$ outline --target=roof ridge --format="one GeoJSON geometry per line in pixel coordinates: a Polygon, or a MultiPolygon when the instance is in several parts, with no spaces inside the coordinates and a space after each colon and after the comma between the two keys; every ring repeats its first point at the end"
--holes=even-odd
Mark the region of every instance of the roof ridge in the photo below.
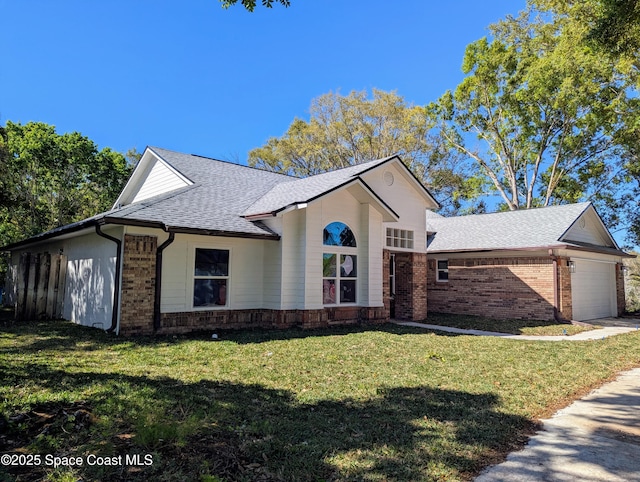
{"type": "MultiPolygon", "coordinates": [[[[198,154],[192,153],[186,153],[172,150],[155,146],[148,146],[148,148],[160,155],[156,150],[165,151],[175,154],[186,156],[196,157],[209,160],[239,167],[244,168],[251,169],[257,171],[280,175],[294,180],[301,179],[296,176],[291,175],[257,167],[238,163],[232,161],[224,160],[198,154]]],[[[171,164],[168,160],[162,159],[166,162],[169,162],[171,164]]]]}
{"type": "Polygon", "coordinates": [[[541,206],[530,208],[502,211],[497,211],[485,213],[478,213],[455,216],[448,216],[432,217],[428,219],[444,219],[448,220],[457,219],[461,219],[484,216],[513,214],[520,213],[531,212],[549,209],[566,208],[580,206],[592,205],[591,201],[584,201],[582,202],[545,206],[541,206]]]}

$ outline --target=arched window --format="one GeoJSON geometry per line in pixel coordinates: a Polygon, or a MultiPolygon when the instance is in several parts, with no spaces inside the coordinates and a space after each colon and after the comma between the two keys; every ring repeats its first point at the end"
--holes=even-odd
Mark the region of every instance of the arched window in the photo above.
{"type": "Polygon", "coordinates": [[[334,222],[327,225],[323,231],[323,243],[325,247],[323,254],[323,304],[328,305],[352,303],[357,303],[357,259],[356,240],[353,232],[346,224],[339,222],[334,222]]]}
{"type": "Polygon", "coordinates": [[[325,227],[323,233],[323,245],[328,246],[356,247],[356,239],[351,229],[346,224],[339,222],[333,222],[325,227]]]}

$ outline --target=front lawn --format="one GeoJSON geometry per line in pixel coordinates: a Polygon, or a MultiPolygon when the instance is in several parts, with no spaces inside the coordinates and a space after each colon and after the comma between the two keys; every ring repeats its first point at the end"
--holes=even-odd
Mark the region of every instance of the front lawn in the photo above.
{"type": "Polygon", "coordinates": [[[559,323],[555,321],[527,320],[518,320],[514,319],[500,320],[480,316],[464,315],[457,315],[438,313],[429,313],[428,319],[423,322],[434,325],[447,326],[465,329],[471,329],[519,335],[540,335],[544,336],[559,335],[565,335],[569,336],[586,331],[589,331],[600,327],[586,324],[576,325],[568,323],[559,323]]]}
{"type": "Polygon", "coordinates": [[[451,336],[391,324],[373,329],[224,333],[216,343],[207,336],[129,339],[112,337],[98,330],[58,322],[0,325],[0,453],[78,457],[86,463],[79,467],[0,467],[8,480],[152,480],[161,481],[310,480],[468,480],[485,466],[524,442],[539,417],[547,415],[621,371],[640,364],[640,332],[593,341],[550,343],[467,336],[451,336]],[[100,455],[119,463],[86,465],[100,455]],[[133,456],[139,456],[140,465],[131,464],[133,456]]]}

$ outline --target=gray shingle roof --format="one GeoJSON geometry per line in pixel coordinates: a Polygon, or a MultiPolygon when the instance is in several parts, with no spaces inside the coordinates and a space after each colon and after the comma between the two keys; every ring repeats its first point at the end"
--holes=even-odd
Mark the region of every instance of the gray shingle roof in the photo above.
{"type": "Polygon", "coordinates": [[[249,206],[279,183],[289,183],[297,179],[292,177],[249,167],[194,155],[189,155],[150,146],[151,150],[179,172],[195,183],[191,186],[125,206],[118,211],[110,213],[110,219],[134,220],[163,223],[167,227],[269,236],[274,234],[261,223],[252,222],[240,216],[249,206]]]}
{"type": "Polygon", "coordinates": [[[561,242],[562,237],[578,218],[590,207],[590,202],[516,211],[453,217],[427,216],[427,231],[436,233],[427,249],[429,253],[441,252],[536,248],[566,245],[566,242],[561,242]]]}
{"type": "Polygon", "coordinates": [[[349,182],[356,179],[359,175],[396,157],[392,156],[380,159],[320,174],[275,185],[270,191],[250,205],[243,214],[247,216],[263,214],[279,211],[292,204],[308,202],[349,182]]]}

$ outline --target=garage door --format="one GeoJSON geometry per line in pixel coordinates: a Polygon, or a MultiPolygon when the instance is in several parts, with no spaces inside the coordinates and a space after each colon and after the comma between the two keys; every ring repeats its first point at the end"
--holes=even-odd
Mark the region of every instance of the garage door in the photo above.
{"type": "Polygon", "coordinates": [[[613,316],[617,316],[615,284],[615,264],[582,260],[575,260],[575,272],[571,274],[573,314],[573,320],[582,321],[613,316]]]}

